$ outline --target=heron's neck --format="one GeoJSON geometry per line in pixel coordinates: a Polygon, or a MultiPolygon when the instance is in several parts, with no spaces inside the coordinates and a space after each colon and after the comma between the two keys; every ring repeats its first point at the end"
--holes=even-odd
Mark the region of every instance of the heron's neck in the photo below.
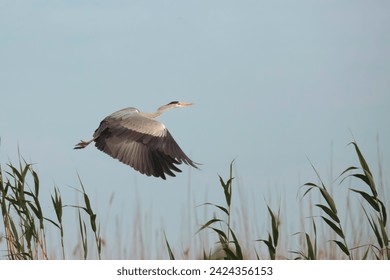
{"type": "Polygon", "coordinates": [[[145,117],[150,118],[156,118],[160,116],[161,114],[161,112],[147,113],[143,113],[141,112],[140,114],[145,117]]]}
{"type": "Polygon", "coordinates": [[[152,113],[140,113],[144,116],[150,118],[156,118],[160,116],[161,114],[170,109],[171,109],[173,108],[166,105],[163,106],[159,107],[156,112],[152,113]]]}

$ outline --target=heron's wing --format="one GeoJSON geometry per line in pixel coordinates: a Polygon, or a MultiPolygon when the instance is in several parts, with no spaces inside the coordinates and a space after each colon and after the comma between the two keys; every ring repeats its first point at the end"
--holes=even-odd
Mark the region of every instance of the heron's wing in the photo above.
{"type": "Polygon", "coordinates": [[[94,135],[95,141],[95,146],[100,150],[128,165],[140,172],[149,176],[151,175],[165,179],[165,174],[172,176],[176,176],[172,171],[181,172],[181,170],[175,166],[183,162],[196,168],[196,164],[183,152],[169,132],[162,123],[134,113],[118,117],[110,116],[103,120],[94,135]]]}

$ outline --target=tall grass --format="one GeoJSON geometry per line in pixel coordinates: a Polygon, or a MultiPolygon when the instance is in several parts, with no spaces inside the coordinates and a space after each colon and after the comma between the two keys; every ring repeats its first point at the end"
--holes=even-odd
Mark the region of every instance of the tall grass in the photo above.
{"type": "MultiPolygon", "coordinates": [[[[321,219],[336,235],[339,238],[327,240],[336,244],[342,254],[344,254],[350,260],[354,259],[353,252],[361,248],[366,248],[363,254],[355,254],[355,259],[366,259],[370,256],[374,259],[389,259],[390,255],[390,247],[387,230],[387,213],[385,205],[382,198],[380,198],[378,192],[374,178],[367,163],[356,142],[349,143],[354,147],[360,166],[351,166],[345,169],[340,175],[340,185],[344,184],[347,178],[354,178],[360,180],[366,187],[360,190],[355,188],[348,188],[351,195],[358,195],[361,199],[360,204],[365,215],[366,221],[369,225],[373,234],[376,238],[376,242],[367,241],[352,247],[352,241],[349,241],[342,226],[342,220],[338,213],[336,204],[322,180],[319,174],[313,165],[312,166],[320,183],[309,182],[303,185],[307,188],[302,197],[313,191],[319,191],[324,202],[315,204],[322,212],[321,219]]],[[[298,253],[303,259],[317,259],[316,247],[313,247],[310,236],[305,233],[309,250],[307,254],[298,253]]],[[[317,238],[316,233],[316,225],[313,218],[314,237],[315,243],[317,238]]],[[[355,208],[348,210],[357,212],[355,208]]],[[[365,224],[362,218],[361,225],[365,224]]]]}
{"type": "MultiPolygon", "coordinates": [[[[318,190],[326,203],[320,204],[322,203],[315,204],[315,206],[321,209],[325,215],[321,215],[322,220],[339,236],[340,240],[333,239],[329,241],[336,243],[335,244],[339,247],[343,253],[347,255],[349,259],[352,259],[345,236],[342,226],[334,200],[328,191],[319,174],[312,164],[313,169],[316,173],[320,183],[316,184],[311,182],[304,184],[305,187],[308,187],[303,196],[314,190],[318,190]]],[[[310,247],[310,239],[306,239],[308,240],[308,244],[310,247]]],[[[315,227],[315,224],[312,226],[315,227]]]]}
{"type": "MultiPolygon", "coordinates": [[[[101,247],[100,230],[96,223],[96,216],[92,210],[88,195],[85,192],[83,185],[80,181],[85,205],[63,205],[61,195],[58,188],[54,188],[54,193],[51,197],[52,205],[55,213],[56,221],[47,217],[43,212],[40,201],[40,185],[39,178],[32,164],[28,163],[19,156],[19,161],[17,166],[10,163],[7,165],[8,169],[4,171],[0,165],[0,201],[2,218],[4,233],[0,233],[0,237],[3,237],[6,243],[6,250],[5,257],[12,260],[16,260],[49,259],[48,254],[46,233],[51,226],[58,229],[60,233],[60,243],[62,259],[66,259],[64,237],[65,230],[63,224],[63,209],[77,208],[78,214],[82,244],[83,258],[87,260],[88,254],[87,231],[91,229],[94,235],[99,259],[101,258],[101,247]],[[81,210],[85,212],[89,218],[89,226],[88,228],[80,212],[81,210]]],[[[70,227],[68,231],[74,231],[70,227]]]]}
{"type": "Polygon", "coordinates": [[[211,206],[215,208],[221,212],[224,218],[214,217],[201,226],[198,232],[203,231],[201,230],[209,229],[213,231],[217,234],[219,242],[218,241],[219,246],[214,253],[209,252],[208,254],[204,250],[203,255],[204,259],[221,259],[242,260],[243,256],[240,244],[231,226],[231,218],[233,182],[233,173],[232,169],[233,165],[233,162],[231,162],[230,167],[230,176],[226,181],[219,175],[220,185],[223,191],[226,204],[224,206],[211,203],[206,203],[202,206],[211,206]],[[234,244],[234,247],[230,246],[234,244]]]}
{"type": "Polygon", "coordinates": [[[360,167],[351,166],[344,171],[341,176],[350,171],[354,171],[353,173],[348,175],[343,178],[343,182],[347,177],[353,177],[363,182],[367,187],[363,190],[353,188],[350,188],[351,191],[361,196],[362,200],[363,200],[361,205],[371,229],[376,238],[376,243],[364,245],[368,248],[364,256],[365,259],[370,251],[374,255],[376,259],[390,259],[390,253],[389,240],[387,230],[387,211],[382,198],[380,199],[374,178],[369,167],[358,146],[355,142],[352,142],[359,160],[360,167]]]}
{"type": "MultiPolygon", "coordinates": [[[[279,236],[279,213],[278,211],[278,215],[275,215],[271,208],[267,205],[268,212],[271,220],[271,231],[272,232],[268,233],[268,238],[266,239],[259,239],[255,241],[263,242],[266,246],[267,246],[269,254],[269,256],[271,260],[275,260],[276,258],[276,252],[278,244],[279,236]]],[[[258,259],[260,258],[256,252],[256,255],[258,259]]]]}
{"type": "MultiPolygon", "coordinates": [[[[319,192],[322,201],[314,204],[322,213],[319,217],[311,216],[312,233],[308,232],[300,232],[290,235],[304,235],[303,242],[300,249],[290,250],[277,258],[277,250],[280,233],[280,206],[277,212],[272,211],[269,205],[267,205],[268,214],[270,219],[270,227],[267,238],[260,238],[252,242],[261,242],[266,246],[270,259],[288,259],[288,253],[293,253],[293,259],[315,260],[320,258],[319,249],[319,240],[317,232],[318,224],[323,223],[336,237],[322,241],[328,243],[334,243],[339,250],[338,259],[346,258],[350,260],[357,259],[390,259],[390,247],[388,235],[386,202],[379,195],[374,178],[367,163],[356,142],[349,144],[354,147],[360,166],[350,166],[339,174],[341,188],[345,183],[346,179],[351,177],[360,180],[367,186],[363,190],[349,187],[350,194],[361,198],[360,204],[363,210],[365,219],[375,237],[375,242],[369,240],[360,240],[361,244],[352,244],[351,234],[347,235],[344,227],[347,223],[340,217],[334,197],[337,193],[332,196],[315,167],[311,164],[319,183],[308,182],[302,186],[305,190],[301,198],[305,198],[308,194],[315,191],[319,192]],[[365,248],[362,254],[358,253],[360,248],[365,248]]],[[[212,206],[225,216],[225,220],[216,216],[208,220],[200,227],[199,231],[210,229],[216,233],[224,255],[219,253],[218,258],[229,259],[242,259],[244,254],[241,250],[241,246],[231,226],[231,211],[232,183],[234,178],[232,174],[232,162],[230,166],[230,176],[226,182],[219,177],[225,199],[226,205],[218,205],[208,202],[204,203],[205,206],[212,206]],[[234,238],[232,242],[229,237],[230,232],[234,238]],[[229,244],[234,243],[233,251],[229,244]],[[220,227],[214,227],[215,223],[220,227]]],[[[215,254],[209,255],[204,250],[203,259],[215,258],[215,254]]],[[[257,259],[262,258],[255,249],[257,259]]],[[[359,213],[354,209],[347,209],[354,212],[359,213]]],[[[364,225],[363,221],[359,222],[364,225]]]]}
{"type": "MultiPolygon", "coordinates": [[[[315,181],[303,184],[299,192],[300,204],[307,204],[311,210],[309,216],[302,214],[301,221],[309,221],[309,227],[298,232],[287,232],[283,225],[290,217],[285,205],[277,205],[276,212],[267,201],[263,203],[269,222],[252,240],[241,232],[237,224],[248,216],[233,211],[235,207],[233,197],[240,191],[238,182],[233,173],[234,162],[230,162],[229,173],[226,179],[219,176],[217,185],[224,203],[205,202],[198,207],[213,211],[199,226],[193,237],[200,240],[200,250],[191,258],[204,259],[303,259],[310,260],[327,258],[346,259],[371,259],[386,260],[390,259],[390,248],[388,232],[386,199],[382,182],[375,179],[367,162],[357,144],[353,141],[351,145],[356,153],[358,165],[350,166],[341,171],[337,180],[339,185],[337,189],[332,191],[329,185],[324,182],[314,165],[310,163],[315,175],[315,181]],[[358,201],[358,207],[340,205],[341,190],[347,191],[347,201],[358,201]],[[299,235],[301,241],[297,244],[287,245],[286,239],[292,239],[299,235]],[[351,215],[359,218],[359,227],[347,220],[351,215]],[[212,236],[215,242],[209,243],[206,236],[212,236]],[[345,210],[348,214],[340,214],[345,210]]],[[[43,212],[39,177],[32,164],[28,163],[19,156],[19,162],[15,164],[9,163],[4,170],[0,165],[0,203],[2,218],[0,226],[0,248],[4,248],[0,253],[1,257],[13,260],[26,259],[50,259],[55,258],[68,259],[76,256],[81,259],[100,259],[105,257],[102,243],[101,227],[89,197],[79,177],[79,186],[75,191],[81,198],[81,205],[64,203],[59,187],[53,187],[51,198],[52,213],[43,212]],[[58,232],[57,248],[60,252],[53,253],[49,247],[47,233],[53,231],[58,232]],[[76,252],[71,257],[66,249],[70,245],[68,236],[78,233],[76,252]],[[76,214],[74,223],[75,227],[68,227],[64,221],[64,212],[72,212],[76,214]]],[[[177,241],[170,241],[163,228],[164,235],[161,241],[162,255],[172,260],[178,256],[177,241]]],[[[242,224],[254,226],[262,221],[252,220],[242,224]]],[[[188,256],[187,252],[178,255],[188,256]]],[[[114,251],[108,254],[116,256],[114,251]]],[[[249,209],[250,205],[244,205],[249,209]]]]}

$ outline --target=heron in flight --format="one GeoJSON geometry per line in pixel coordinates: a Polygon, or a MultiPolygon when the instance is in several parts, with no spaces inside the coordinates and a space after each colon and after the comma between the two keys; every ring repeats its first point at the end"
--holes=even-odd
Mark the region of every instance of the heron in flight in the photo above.
{"type": "Polygon", "coordinates": [[[182,172],[176,165],[184,163],[197,169],[196,163],[191,160],[181,149],[163,123],[153,120],[166,111],[173,108],[190,106],[192,103],[174,101],[158,108],[156,112],[152,113],[144,113],[133,107],[126,108],[113,113],[105,118],[94,132],[93,137],[90,141],[82,141],[75,146],[74,149],[82,149],[86,147],[94,141],[96,147],[100,150],[126,164],[143,174],[150,176],[160,177],[166,179],[165,174],[175,177],[173,171],[178,172],[182,172]]]}

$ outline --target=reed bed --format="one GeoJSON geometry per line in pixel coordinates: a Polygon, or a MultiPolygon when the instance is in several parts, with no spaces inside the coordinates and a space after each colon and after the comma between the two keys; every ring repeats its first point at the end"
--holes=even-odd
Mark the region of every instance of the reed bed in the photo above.
{"type": "MultiPolygon", "coordinates": [[[[265,201],[264,206],[268,222],[265,229],[256,232],[257,237],[252,239],[247,236],[249,226],[256,227],[257,220],[247,221],[247,213],[237,211],[233,216],[234,202],[233,197],[239,193],[238,183],[233,173],[234,162],[230,162],[228,178],[218,177],[219,181],[216,185],[224,199],[222,205],[205,201],[195,209],[204,209],[209,217],[204,220],[193,234],[193,239],[200,243],[184,252],[179,250],[177,242],[170,240],[163,228],[159,252],[160,257],[173,260],[178,258],[207,259],[303,259],[307,260],[326,259],[367,259],[386,260],[390,259],[390,247],[388,233],[386,192],[381,180],[375,179],[368,164],[356,142],[350,144],[357,156],[358,165],[345,168],[337,178],[339,187],[347,192],[347,206],[338,204],[340,192],[330,191],[330,187],[325,184],[315,166],[311,163],[315,176],[315,181],[303,184],[299,190],[299,203],[310,212],[302,211],[300,219],[304,225],[299,232],[289,232],[283,225],[289,218],[284,205],[273,206],[265,201]],[[299,241],[296,245],[286,241],[297,237],[299,241]],[[239,224],[238,220],[243,221],[244,227],[234,227],[239,224]],[[351,217],[358,219],[358,227],[351,217]],[[358,203],[348,204],[352,199],[358,203]],[[188,250],[194,252],[190,256],[188,250]]],[[[81,204],[64,204],[59,187],[52,188],[50,209],[55,213],[44,213],[41,200],[39,176],[32,165],[19,156],[18,164],[7,163],[4,170],[0,165],[0,200],[2,219],[0,226],[0,255],[2,259],[18,260],[39,259],[101,259],[108,255],[112,258],[127,258],[109,250],[111,246],[104,246],[100,221],[79,177],[79,187],[74,190],[80,195],[81,204]],[[51,230],[57,232],[58,240],[54,241],[58,252],[48,252],[48,234],[51,230]],[[67,254],[66,248],[70,239],[66,234],[78,234],[77,244],[72,255],[67,254]],[[66,228],[64,221],[64,212],[74,212],[77,220],[73,222],[78,227],[66,228]]],[[[139,256],[139,258],[148,258],[148,256],[139,256]]],[[[248,204],[245,209],[251,209],[248,204]]]]}

